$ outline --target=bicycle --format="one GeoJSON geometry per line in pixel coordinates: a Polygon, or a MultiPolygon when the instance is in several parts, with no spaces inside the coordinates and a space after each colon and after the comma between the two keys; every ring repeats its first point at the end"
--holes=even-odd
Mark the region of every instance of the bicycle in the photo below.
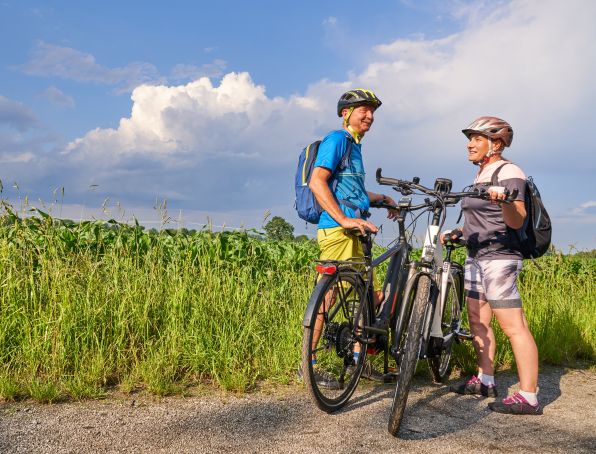
{"type": "MultiPolygon", "coordinates": [[[[371,234],[360,236],[364,254],[363,259],[344,261],[319,261],[315,268],[319,274],[307,306],[302,324],[304,328],[301,369],[305,384],[315,403],[321,410],[331,413],[343,407],[352,395],[358,383],[366,360],[367,346],[374,343],[377,350],[382,350],[384,354],[384,373],[387,381],[391,379],[388,369],[388,342],[398,320],[404,320],[403,316],[396,316],[396,302],[400,299],[406,281],[411,245],[406,238],[405,213],[417,209],[407,200],[400,200],[397,207],[378,203],[379,208],[397,208],[401,210],[397,220],[399,231],[399,242],[373,261],[371,234]],[[390,259],[383,287],[384,304],[379,311],[374,311],[373,302],[372,269],[390,259]],[[357,363],[353,362],[355,349],[361,353],[357,363]],[[316,356],[316,370],[312,362],[316,356]]],[[[356,229],[352,234],[361,235],[356,229]]]]}
{"type": "MultiPolygon", "coordinates": [[[[403,299],[406,305],[410,306],[408,324],[397,360],[399,365],[397,382],[387,430],[396,437],[402,421],[411,382],[419,359],[427,359],[433,378],[437,381],[446,374],[451,356],[453,342],[462,339],[469,339],[473,337],[461,328],[461,314],[464,308],[463,287],[463,266],[452,261],[451,254],[456,245],[450,240],[446,241],[446,256],[443,260],[439,233],[446,217],[446,207],[456,205],[463,197],[489,198],[487,190],[478,191],[450,192],[452,186],[451,179],[437,178],[433,189],[421,186],[418,178],[411,182],[383,177],[377,169],[377,180],[379,184],[392,186],[397,190],[408,193],[415,191],[427,196],[425,203],[433,214],[426,231],[421,260],[412,264],[413,271],[408,280],[403,299]]],[[[514,190],[511,194],[507,193],[503,203],[511,203],[518,194],[514,190]]]]}
{"type": "MultiPolygon", "coordinates": [[[[377,169],[377,182],[391,186],[403,194],[396,207],[380,204],[382,208],[397,208],[401,211],[397,219],[399,234],[396,244],[373,260],[372,255],[372,236],[368,234],[360,237],[363,247],[364,257],[359,260],[318,262],[316,268],[319,276],[308,303],[302,324],[304,329],[301,367],[305,384],[316,405],[322,410],[330,413],[343,407],[356,389],[369,348],[384,352],[384,380],[398,379],[389,431],[395,435],[401,421],[401,414],[395,429],[395,417],[402,402],[396,403],[398,393],[404,394],[403,407],[415,367],[407,351],[413,343],[412,321],[419,318],[421,301],[433,301],[433,309],[440,317],[426,316],[425,332],[431,327],[432,336],[425,336],[424,356],[428,360],[434,381],[441,381],[448,369],[453,342],[472,337],[461,328],[461,312],[463,308],[463,267],[451,261],[451,253],[457,245],[448,243],[446,261],[442,260],[436,244],[444,206],[454,205],[464,196],[482,196],[480,192],[450,193],[451,181],[447,179],[436,179],[434,191],[420,186],[418,177],[411,182],[384,178],[377,169]],[[433,211],[433,220],[426,232],[422,261],[410,261],[412,246],[405,227],[405,215],[425,209],[413,219],[412,224],[426,211],[433,211]],[[383,302],[378,309],[374,307],[372,278],[373,268],[390,259],[383,286],[383,302]],[[411,196],[415,190],[434,196],[434,200],[427,199],[421,204],[413,205],[411,196]],[[397,373],[388,371],[389,355],[396,361],[397,373]],[[438,282],[429,270],[442,277],[438,282]],[[353,361],[356,350],[359,354],[358,362],[353,361]]],[[[419,322],[416,331],[423,333],[419,322]]]]}

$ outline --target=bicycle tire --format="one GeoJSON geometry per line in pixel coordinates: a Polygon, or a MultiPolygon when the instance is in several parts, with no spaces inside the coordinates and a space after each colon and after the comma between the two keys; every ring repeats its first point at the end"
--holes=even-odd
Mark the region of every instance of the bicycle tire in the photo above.
{"type": "MultiPolygon", "coordinates": [[[[388,426],[388,430],[391,435],[397,436],[403,417],[411,382],[415,372],[420,350],[422,335],[422,326],[430,295],[431,283],[430,277],[426,275],[421,275],[418,279],[416,286],[412,289],[413,299],[410,320],[404,341],[403,354],[399,365],[396,388],[391,410],[388,426]]],[[[406,298],[410,298],[410,295],[405,295],[406,298]]]]}
{"type": "Polygon", "coordinates": [[[316,298],[310,322],[303,330],[302,358],[301,367],[302,375],[306,388],[318,408],[328,413],[334,412],[345,406],[357,387],[366,357],[366,346],[360,342],[360,356],[357,364],[353,365],[353,349],[357,341],[350,339],[354,324],[354,316],[361,304],[365,304],[362,310],[359,326],[369,326],[371,318],[371,310],[364,292],[364,284],[359,276],[355,274],[323,276],[313,291],[313,297],[316,298]],[[340,389],[331,389],[318,381],[316,377],[326,376],[336,378],[340,389]],[[329,308],[325,309],[325,300],[328,293],[337,289],[335,304],[329,308]],[[320,331],[320,338],[316,339],[317,314],[323,314],[323,325],[320,331]],[[313,352],[316,356],[316,366],[312,362],[313,352]]]}
{"type": "MultiPolygon", "coordinates": [[[[453,282],[451,280],[447,281],[447,295],[441,323],[444,337],[458,329],[461,322],[461,303],[463,284],[463,277],[461,271],[455,269],[452,274],[453,282]]],[[[453,341],[447,347],[443,347],[439,356],[428,358],[428,362],[433,381],[437,383],[441,383],[449,370],[451,355],[452,355],[453,341]]]]}

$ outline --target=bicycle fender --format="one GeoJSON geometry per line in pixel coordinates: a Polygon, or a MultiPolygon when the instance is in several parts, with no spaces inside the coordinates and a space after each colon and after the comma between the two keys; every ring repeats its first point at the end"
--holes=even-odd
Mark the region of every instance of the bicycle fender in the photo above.
{"type": "Polygon", "coordinates": [[[316,285],[312,292],[307,305],[303,319],[302,324],[305,327],[310,327],[313,316],[314,309],[320,292],[324,291],[328,281],[334,277],[329,275],[323,275],[316,285]]]}
{"type": "MultiPolygon", "coordinates": [[[[316,285],[312,292],[307,305],[302,323],[303,327],[309,327],[313,321],[313,317],[316,318],[314,312],[317,301],[320,297],[320,293],[327,291],[328,287],[329,280],[336,279],[336,275],[323,275],[319,281],[316,285]]],[[[358,278],[360,285],[364,287],[364,282],[360,276],[358,278]]]]}

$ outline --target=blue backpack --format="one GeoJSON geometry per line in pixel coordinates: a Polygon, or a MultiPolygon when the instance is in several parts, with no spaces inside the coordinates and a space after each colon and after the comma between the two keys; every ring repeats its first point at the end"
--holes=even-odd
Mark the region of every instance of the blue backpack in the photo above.
{"type": "MultiPolygon", "coordinates": [[[[299,156],[298,164],[295,179],[295,190],[296,194],[295,203],[295,208],[299,217],[307,222],[318,225],[322,211],[322,209],[308,185],[309,184],[321,141],[315,141],[302,150],[299,156]]],[[[333,172],[331,177],[334,181],[332,183],[331,189],[334,194],[337,184],[336,176],[339,171],[345,169],[348,165],[351,156],[353,140],[349,137],[347,149],[340,163],[333,172]]],[[[351,206],[354,204],[341,200],[338,202],[351,206]]]]}

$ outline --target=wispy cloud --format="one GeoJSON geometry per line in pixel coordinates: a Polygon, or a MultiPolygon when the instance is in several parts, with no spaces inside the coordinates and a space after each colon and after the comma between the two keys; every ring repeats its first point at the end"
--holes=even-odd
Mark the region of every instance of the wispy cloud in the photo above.
{"type": "Polygon", "coordinates": [[[66,94],[56,87],[54,86],[50,86],[39,94],[45,98],[53,104],[61,107],[74,108],[75,104],[74,98],[66,94]]]}
{"type": "Polygon", "coordinates": [[[333,16],[330,16],[323,20],[323,26],[328,27],[333,27],[337,26],[338,20],[337,18],[333,16]]]}
{"type": "MultiPolygon", "coordinates": [[[[98,63],[93,55],[73,48],[56,45],[40,41],[34,49],[28,62],[15,68],[28,75],[46,77],[58,77],[62,79],[103,84],[115,87],[117,93],[129,92],[138,86],[149,84],[154,85],[172,82],[184,82],[197,79],[201,77],[219,77],[223,75],[226,65],[225,60],[217,59],[199,66],[191,64],[178,64],[173,67],[168,77],[162,75],[154,65],[146,62],[132,62],[122,67],[111,67],[98,63]]],[[[49,93],[48,99],[54,94],[49,93]]]]}
{"type": "Polygon", "coordinates": [[[0,96],[0,125],[4,124],[22,132],[30,129],[38,124],[38,119],[31,109],[20,102],[11,100],[1,95],[0,96]]]}
{"type": "Polygon", "coordinates": [[[92,82],[117,86],[119,90],[128,90],[144,83],[152,83],[162,81],[155,66],[151,64],[142,62],[134,62],[122,67],[111,68],[97,63],[94,55],[68,47],[59,46],[41,41],[36,45],[28,62],[18,67],[24,74],[39,76],[52,76],[82,82],[92,82]]]}
{"type": "Polygon", "coordinates": [[[226,62],[220,59],[216,59],[212,63],[208,63],[200,66],[189,64],[178,64],[173,67],[169,79],[172,81],[182,81],[195,80],[201,77],[221,77],[224,73],[226,66],[226,62]]]}
{"type": "Polygon", "coordinates": [[[577,215],[588,214],[596,214],[596,201],[588,201],[573,209],[572,213],[577,215]]]}

